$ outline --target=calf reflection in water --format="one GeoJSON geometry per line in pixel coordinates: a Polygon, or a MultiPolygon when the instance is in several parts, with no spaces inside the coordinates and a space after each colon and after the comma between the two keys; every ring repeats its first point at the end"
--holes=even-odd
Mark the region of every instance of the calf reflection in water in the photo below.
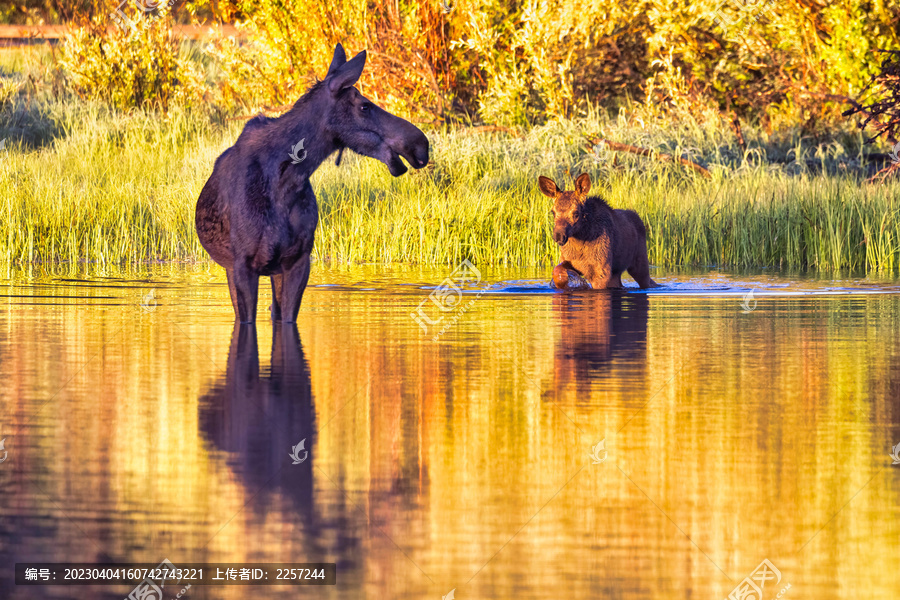
{"type": "Polygon", "coordinates": [[[273,327],[270,373],[261,378],[256,326],[236,324],[232,337],[225,377],[199,399],[199,423],[204,435],[218,450],[227,453],[228,463],[241,479],[255,512],[264,513],[272,495],[279,493],[292,500],[300,513],[306,515],[308,524],[312,526],[314,445],[316,433],[315,414],[308,366],[296,326],[292,324],[275,323],[273,327]]]}
{"type": "MultiPolygon", "coordinates": [[[[642,378],[647,366],[647,330],[649,307],[649,298],[644,293],[633,294],[616,291],[601,291],[572,294],[553,294],[553,307],[559,329],[559,336],[554,353],[556,387],[558,391],[574,382],[579,391],[584,391],[595,381],[601,378],[611,378],[610,367],[615,364],[619,369],[637,370],[636,377],[642,378]]],[[[633,381],[627,376],[624,381],[633,381]]]]}

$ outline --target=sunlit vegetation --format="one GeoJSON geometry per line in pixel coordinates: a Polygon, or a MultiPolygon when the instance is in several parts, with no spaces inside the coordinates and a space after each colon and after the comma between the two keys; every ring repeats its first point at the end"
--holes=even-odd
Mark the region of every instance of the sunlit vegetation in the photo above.
{"type": "Polygon", "coordinates": [[[394,180],[378,162],[351,156],[339,169],[327,162],[313,178],[321,209],[315,259],[336,262],[454,263],[464,258],[495,264],[549,265],[559,254],[549,235],[548,205],[534,187],[537,175],[548,174],[567,184],[584,170],[614,206],[638,210],[650,228],[650,260],[659,265],[784,266],[893,272],[900,267],[900,207],[896,177],[868,184],[867,179],[890,162],[884,138],[867,147],[863,142],[875,133],[840,115],[851,98],[868,103],[879,96],[878,85],[860,93],[879,67],[875,48],[897,47],[897,0],[870,5],[854,0],[815,6],[785,0],[770,12],[743,2],[716,10],[719,3],[603,2],[520,3],[456,2],[344,3],[222,0],[214,3],[188,2],[169,13],[127,14],[147,27],[119,29],[109,20],[115,6],[103,0],[84,0],[71,15],[52,2],[29,2],[1,17],[10,22],[68,21],[72,31],[60,48],[5,51],[0,55],[0,138],[6,141],[0,176],[0,260],[9,262],[203,260],[205,256],[193,230],[193,206],[217,156],[236,139],[245,118],[259,111],[282,113],[326,67],[335,41],[343,42],[351,54],[367,48],[369,59],[360,88],[387,108],[419,123],[432,139],[433,163],[426,169],[394,180]],[[584,146],[589,135],[688,158],[709,168],[709,179],[676,164],[584,146]],[[211,40],[193,45],[177,38],[175,22],[239,23],[241,42],[213,32],[211,40]]]}

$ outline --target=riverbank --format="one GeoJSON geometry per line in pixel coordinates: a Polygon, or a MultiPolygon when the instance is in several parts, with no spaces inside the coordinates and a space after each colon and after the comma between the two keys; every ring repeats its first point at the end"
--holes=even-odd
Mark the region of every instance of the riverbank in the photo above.
{"type": "MultiPolygon", "coordinates": [[[[339,168],[326,161],[312,179],[321,211],[314,258],[318,261],[435,264],[456,264],[466,257],[479,264],[535,266],[553,264],[559,253],[550,236],[550,204],[536,189],[537,176],[548,175],[569,188],[575,175],[588,171],[598,192],[615,207],[636,209],[648,225],[650,262],[660,265],[770,266],[893,272],[900,264],[900,183],[870,184],[865,181],[882,164],[867,157],[872,151],[852,129],[815,141],[792,131],[772,133],[745,127],[743,149],[730,127],[706,114],[674,119],[638,104],[612,115],[600,110],[525,130],[454,128],[426,129],[432,144],[432,164],[394,179],[380,162],[348,154],[339,168]],[[585,146],[586,136],[596,136],[688,158],[708,167],[710,179],[678,164],[585,146]]],[[[99,105],[34,93],[26,99],[10,96],[0,110],[0,138],[5,140],[0,163],[0,261],[11,263],[78,261],[129,263],[163,260],[206,260],[193,226],[194,204],[217,156],[235,141],[244,123],[197,110],[175,109],[164,115],[148,111],[119,112],[99,105]]],[[[3,64],[4,86],[16,81],[15,62],[3,64]]]]}

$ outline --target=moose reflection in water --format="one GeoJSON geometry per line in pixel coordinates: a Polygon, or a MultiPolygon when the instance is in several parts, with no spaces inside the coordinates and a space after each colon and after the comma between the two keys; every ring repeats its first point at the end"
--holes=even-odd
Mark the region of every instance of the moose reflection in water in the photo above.
{"type": "Polygon", "coordinates": [[[584,390],[593,382],[608,375],[608,367],[614,362],[632,369],[646,370],[647,356],[647,332],[649,308],[649,299],[646,294],[615,291],[600,291],[577,293],[558,293],[553,295],[553,307],[559,331],[559,336],[554,353],[554,376],[559,386],[564,387],[573,381],[579,390],[584,390]]]}
{"type": "Polygon", "coordinates": [[[253,499],[252,506],[257,513],[265,513],[269,498],[278,492],[291,499],[299,513],[306,515],[307,525],[312,526],[314,449],[316,434],[315,412],[308,366],[296,326],[273,324],[270,373],[261,377],[256,326],[236,324],[232,337],[225,377],[202,396],[199,402],[199,423],[205,437],[219,450],[223,452],[253,499]]]}

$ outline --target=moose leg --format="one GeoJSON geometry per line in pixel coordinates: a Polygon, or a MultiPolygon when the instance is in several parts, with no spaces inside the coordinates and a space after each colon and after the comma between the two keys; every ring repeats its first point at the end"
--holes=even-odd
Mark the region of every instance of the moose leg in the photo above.
{"type": "Polygon", "coordinates": [[[306,253],[292,266],[284,272],[283,279],[281,308],[283,321],[287,323],[295,323],[296,321],[305,288],[307,284],[310,272],[310,254],[306,253]]]}
{"type": "Polygon", "coordinates": [[[554,267],[552,274],[552,284],[558,289],[565,289],[568,284],[568,271],[564,265],[559,264],[554,267]]]}
{"type": "Polygon", "coordinates": [[[271,317],[273,322],[281,321],[282,317],[281,308],[281,304],[283,284],[283,277],[281,274],[271,275],[272,294],[271,317]]]}
{"type": "Polygon", "coordinates": [[[249,265],[238,258],[235,265],[231,280],[233,283],[233,290],[232,295],[236,300],[236,313],[241,323],[251,323],[255,321],[258,297],[258,274],[252,271],[249,265]]]}
{"type": "Polygon", "coordinates": [[[611,265],[607,263],[599,265],[599,268],[594,268],[590,270],[590,273],[585,274],[593,289],[598,290],[617,287],[615,285],[617,277],[613,275],[611,265]]]}
{"type": "Polygon", "coordinates": [[[632,276],[642,289],[659,287],[659,284],[655,283],[650,276],[649,271],[649,261],[645,251],[636,258],[628,269],[628,273],[632,276]]]}
{"type": "Polygon", "coordinates": [[[239,317],[238,305],[237,300],[237,291],[235,285],[233,268],[226,268],[226,273],[229,290],[230,295],[236,319],[239,317]]]}
{"type": "Polygon", "coordinates": [[[577,274],[577,271],[569,261],[564,260],[554,267],[552,274],[552,282],[557,289],[566,289],[569,284],[569,270],[573,271],[577,274]]]}
{"type": "Polygon", "coordinates": [[[272,323],[271,373],[272,377],[286,384],[303,374],[302,355],[298,358],[298,350],[300,346],[298,329],[295,323],[284,323],[280,324],[272,323]]]}
{"type": "Polygon", "coordinates": [[[554,267],[552,275],[552,285],[558,289],[568,289],[572,290],[579,289],[590,289],[591,286],[587,279],[567,260],[564,260],[554,267]]]}

